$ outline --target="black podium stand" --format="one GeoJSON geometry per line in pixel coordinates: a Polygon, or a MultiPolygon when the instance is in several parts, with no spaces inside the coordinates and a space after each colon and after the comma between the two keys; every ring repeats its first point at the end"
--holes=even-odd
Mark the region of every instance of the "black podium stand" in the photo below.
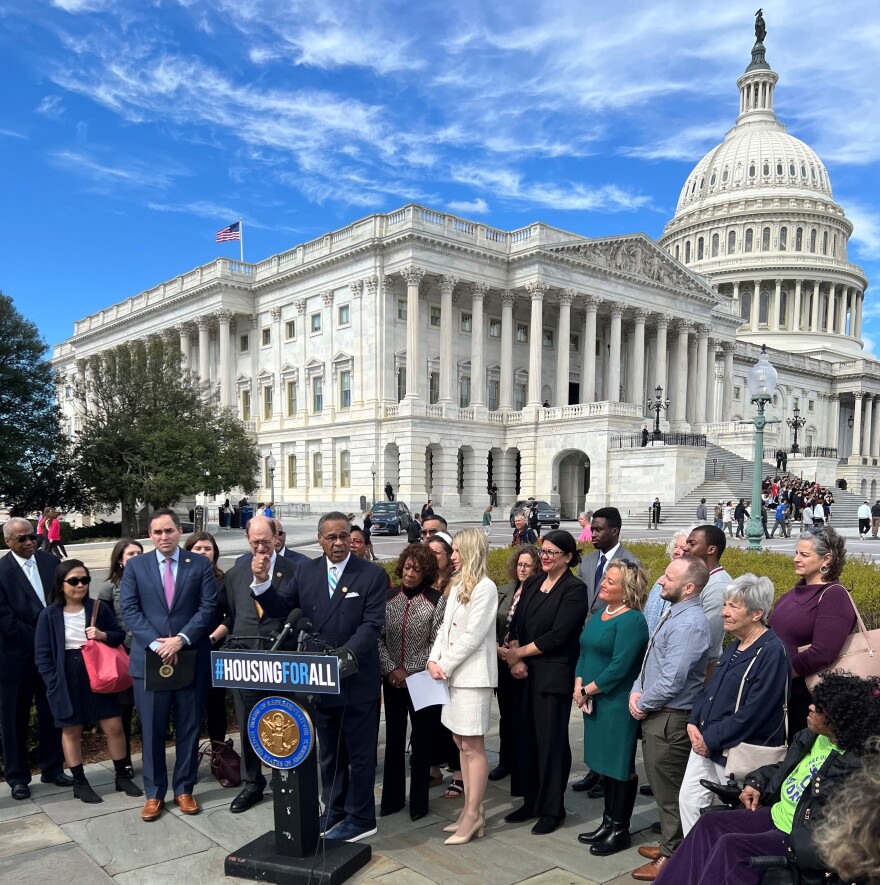
{"type": "MultiPolygon", "coordinates": [[[[336,885],[343,882],[368,863],[373,853],[369,845],[320,838],[317,753],[314,742],[310,751],[298,762],[291,760],[293,767],[273,767],[272,784],[275,829],[261,836],[227,856],[224,866],[225,875],[284,885],[336,885]]],[[[299,679],[298,686],[319,693],[339,693],[338,659],[282,653],[270,656],[273,663],[284,664],[284,680],[299,679]],[[316,681],[311,687],[304,684],[306,672],[316,681]],[[330,669],[314,668],[317,660],[330,669]]],[[[270,657],[260,652],[216,651],[212,653],[213,684],[244,687],[236,678],[242,667],[270,657]],[[224,662],[228,662],[226,673],[237,659],[239,668],[232,677],[224,676],[224,662]]],[[[310,702],[306,694],[288,691],[294,685],[289,681],[285,685],[266,683],[258,685],[261,690],[281,690],[285,696],[267,698],[264,702],[294,705],[301,709],[292,711],[309,727],[312,719],[310,702]]],[[[251,679],[248,687],[257,687],[251,679]]]]}

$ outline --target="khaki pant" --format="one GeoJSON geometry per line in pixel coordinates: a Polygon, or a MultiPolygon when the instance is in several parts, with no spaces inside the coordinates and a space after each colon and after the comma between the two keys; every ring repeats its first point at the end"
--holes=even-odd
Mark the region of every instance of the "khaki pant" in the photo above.
{"type": "Polygon", "coordinates": [[[872,525],[871,527],[872,537],[876,538],[878,535],[878,529],[880,529],[880,517],[872,517],[872,525]]]}

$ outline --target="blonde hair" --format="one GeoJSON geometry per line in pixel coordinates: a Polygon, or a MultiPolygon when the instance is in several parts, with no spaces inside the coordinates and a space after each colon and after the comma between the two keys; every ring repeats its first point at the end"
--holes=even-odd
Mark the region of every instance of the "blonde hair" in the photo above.
{"type": "Polygon", "coordinates": [[[619,570],[621,583],[623,590],[623,604],[631,609],[641,611],[648,594],[648,584],[646,572],[634,563],[619,559],[617,559],[608,564],[606,571],[613,567],[619,570]]]}
{"type": "Polygon", "coordinates": [[[452,581],[457,585],[457,595],[460,602],[466,604],[470,602],[474,588],[481,579],[487,576],[487,560],[489,549],[489,540],[482,531],[476,528],[468,528],[460,531],[454,536],[454,542],[457,547],[460,561],[460,568],[454,573],[452,581]]]}

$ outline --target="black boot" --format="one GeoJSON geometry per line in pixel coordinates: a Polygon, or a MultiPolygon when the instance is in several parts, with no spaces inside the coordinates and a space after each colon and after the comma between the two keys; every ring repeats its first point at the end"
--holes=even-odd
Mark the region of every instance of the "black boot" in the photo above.
{"type": "Polygon", "coordinates": [[[82,802],[91,804],[103,802],[102,798],[95,793],[84,774],[83,764],[69,767],[74,780],[73,787],[73,791],[74,797],[80,799],[82,802]]]}
{"type": "Polygon", "coordinates": [[[135,784],[128,773],[129,765],[129,760],[125,758],[118,760],[113,760],[116,775],[115,780],[115,788],[117,792],[124,792],[127,796],[134,797],[139,797],[143,795],[143,791],[135,784]]]}
{"type": "Polygon", "coordinates": [[[596,830],[590,832],[579,834],[578,841],[583,844],[592,844],[604,840],[607,836],[611,829],[613,808],[610,803],[610,793],[608,787],[609,778],[603,776],[603,782],[605,801],[602,822],[596,830]]]}
{"type": "Polygon", "coordinates": [[[607,856],[629,848],[631,844],[631,836],[629,830],[630,822],[638,787],[637,779],[633,778],[623,782],[610,778],[606,778],[606,791],[611,795],[609,806],[611,810],[612,821],[611,826],[606,838],[591,845],[590,850],[591,854],[598,856],[607,856]]]}

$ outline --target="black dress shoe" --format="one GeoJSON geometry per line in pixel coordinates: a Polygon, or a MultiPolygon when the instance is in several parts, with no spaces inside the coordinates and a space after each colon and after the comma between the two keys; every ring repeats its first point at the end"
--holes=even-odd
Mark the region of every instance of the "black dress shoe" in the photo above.
{"type": "Polygon", "coordinates": [[[578,841],[582,844],[593,844],[606,838],[611,831],[612,823],[610,815],[604,815],[601,823],[596,830],[578,835],[578,841]]]}
{"type": "Polygon", "coordinates": [[[575,782],[571,785],[571,789],[576,792],[585,792],[590,790],[600,782],[600,777],[596,772],[590,771],[580,780],[575,782]]]}
{"type": "Polygon", "coordinates": [[[264,795],[262,790],[246,788],[239,793],[232,802],[230,806],[231,813],[241,813],[246,811],[262,800],[264,795]]]}
{"type": "Polygon", "coordinates": [[[74,782],[73,778],[60,771],[58,774],[48,777],[44,775],[41,776],[41,782],[45,784],[53,784],[53,785],[66,787],[71,786],[74,782]]]}
{"type": "Polygon", "coordinates": [[[509,770],[500,764],[488,774],[488,779],[491,781],[498,781],[503,779],[509,775],[509,770]]]}
{"type": "Polygon", "coordinates": [[[552,833],[561,825],[565,818],[565,816],[558,818],[554,816],[545,815],[540,817],[536,824],[531,828],[531,833],[537,835],[544,835],[552,833]]]}
{"type": "Polygon", "coordinates": [[[590,853],[596,856],[608,856],[624,850],[631,846],[631,836],[628,827],[618,824],[614,824],[607,836],[603,840],[596,842],[590,846],[590,853]]]}
{"type": "Polygon", "coordinates": [[[11,794],[13,799],[18,800],[25,800],[31,798],[31,792],[29,786],[26,784],[16,784],[11,787],[11,794]]]}
{"type": "Polygon", "coordinates": [[[524,805],[519,808],[505,815],[504,820],[511,823],[518,822],[523,822],[532,818],[534,815],[533,809],[524,805]]]}
{"type": "Polygon", "coordinates": [[[644,784],[639,787],[639,793],[644,796],[653,796],[654,792],[650,784],[644,784]]]}

